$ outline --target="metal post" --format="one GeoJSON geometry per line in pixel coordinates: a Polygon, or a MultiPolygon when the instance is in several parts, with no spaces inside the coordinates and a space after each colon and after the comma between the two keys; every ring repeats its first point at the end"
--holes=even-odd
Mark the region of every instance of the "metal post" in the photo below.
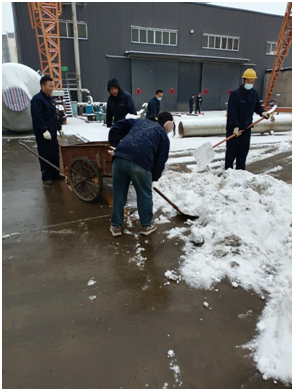
{"type": "Polygon", "coordinates": [[[82,102],[81,84],[80,63],[79,53],[78,34],[77,20],[76,13],[76,4],[77,3],[73,2],[71,3],[72,7],[72,16],[73,24],[74,44],[75,65],[76,70],[77,88],[78,102],[82,102]]]}

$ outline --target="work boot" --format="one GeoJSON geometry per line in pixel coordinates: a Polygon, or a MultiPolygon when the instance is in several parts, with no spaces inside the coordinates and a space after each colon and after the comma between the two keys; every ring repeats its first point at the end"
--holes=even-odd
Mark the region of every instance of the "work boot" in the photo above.
{"type": "Polygon", "coordinates": [[[45,180],[47,181],[43,181],[43,186],[46,187],[51,187],[53,183],[52,184],[52,180],[45,180]]]}
{"type": "Polygon", "coordinates": [[[65,175],[64,175],[60,173],[55,177],[54,176],[53,180],[64,180],[65,179],[65,175]]]}
{"type": "Polygon", "coordinates": [[[155,223],[153,221],[150,226],[142,226],[142,228],[140,232],[142,235],[147,236],[156,231],[157,229],[157,227],[155,223]]]}
{"type": "Polygon", "coordinates": [[[110,231],[114,237],[121,236],[122,234],[122,228],[118,226],[111,226],[110,229],[110,231]]]}

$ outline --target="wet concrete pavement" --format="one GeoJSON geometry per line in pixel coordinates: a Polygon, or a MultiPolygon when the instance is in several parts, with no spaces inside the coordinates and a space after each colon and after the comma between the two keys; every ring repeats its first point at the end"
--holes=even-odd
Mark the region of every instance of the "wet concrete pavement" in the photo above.
{"type": "MultiPolygon", "coordinates": [[[[51,189],[42,188],[38,160],[13,140],[3,140],[3,234],[16,234],[3,240],[3,388],[84,388],[109,388],[162,388],[166,382],[170,388],[283,388],[282,383],[274,384],[272,380],[264,381],[256,370],[249,351],[237,347],[250,341],[255,334],[255,324],[265,304],[255,293],[233,288],[226,280],[216,286],[218,292],[192,289],[183,282],[166,284],[165,271],[178,268],[181,254],[181,241],[177,239],[167,240],[165,231],[177,226],[182,226],[186,223],[180,216],[173,218],[169,224],[160,224],[156,233],[147,238],[138,236],[139,228],[136,220],[128,230],[132,233],[116,239],[109,232],[111,208],[102,196],[95,204],[88,204],[78,199],[63,182],[56,182],[51,189]],[[137,248],[145,248],[140,254],[147,259],[143,268],[136,252],[137,248]],[[170,364],[179,365],[180,371],[176,379],[170,364]],[[203,301],[208,301],[213,310],[203,308],[203,301]],[[174,349],[175,357],[167,358],[167,352],[174,349]],[[91,286],[86,285],[92,277],[97,282],[91,286]],[[92,302],[88,297],[96,295],[92,302]]],[[[27,142],[33,149],[36,144],[27,142]]],[[[265,169],[260,163],[259,170],[265,169]]],[[[272,169],[276,164],[272,161],[272,169]]]]}

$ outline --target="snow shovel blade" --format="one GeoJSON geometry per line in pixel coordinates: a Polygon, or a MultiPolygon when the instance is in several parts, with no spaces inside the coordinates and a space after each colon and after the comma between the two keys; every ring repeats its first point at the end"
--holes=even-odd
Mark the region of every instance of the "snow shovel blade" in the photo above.
{"type": "Polygon", "coordinates": [[[196,161],[198,170],[200,171],[204,169],[214,158],[215,157],[215,153],[212,144],[208,142],[202,145],[194,150],[193,155],[196,161]]]}

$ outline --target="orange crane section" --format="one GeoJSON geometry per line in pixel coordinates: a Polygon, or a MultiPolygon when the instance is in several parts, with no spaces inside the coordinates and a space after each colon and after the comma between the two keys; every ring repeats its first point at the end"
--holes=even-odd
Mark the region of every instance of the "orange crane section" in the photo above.
{"type": "Polygon", "coordinates": [[[292,2],[288,2],[285,14],[279,36],[277,44],[276,52],[273,66],[269,82],[264,99],[264,106],[268,106],[274,87],[283,64],[284,60],[287,56],[292,42],[292,2]]]}
{"type": "Polygon", "coordinates": [[[42,73],[51,77],[55,83],[55,88],[62,88],[61,58],[60,51],[59,22],[59,16],[62,12],[62,2],[28,2],[28,6],[32,28],[35,29],[37,41],[40,63],[42,73]]]}

